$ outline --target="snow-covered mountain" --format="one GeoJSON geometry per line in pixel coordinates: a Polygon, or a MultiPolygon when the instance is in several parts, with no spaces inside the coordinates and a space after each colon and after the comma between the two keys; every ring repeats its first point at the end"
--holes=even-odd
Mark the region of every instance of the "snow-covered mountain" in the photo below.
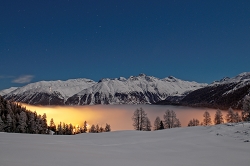
{"type": "Polygon", "coordinates": [[[19,87],[10,87],[12,88],[5,89],[0,91],[0,96],[3,96],[10,93],[18,88],[19,87]]]}
{"type": "Polygon", "coordinates": [[[22,102],[30,104],[37,104],[46,105],[51,104],[58,105],[56,104],[63,105],[68,98],[76,93],[77,93],[83,89],[93,86],[96,82],[92,80],[88,79],[69,79],[71,80],[63,81],[59,80],[55,81],[42,81],[34,83],[29,84],[23,87],[17,88],[16,90],[12,91],[4,96],[4,98],[9,99],[20,102],[22,102]]]}
{"type": "Polygon", "coordinates": [[[140,74],[139,76],[132,76],[127,79],[123,77],[118,78],[114,79],[103,79],[93,86],[83,90],[68,99],[66,103],[74,105],[99,104],[143,104],[147,103],[148,104],[157,102],[165,99],[169,96],[183,96],[192,91],[203,87],[208,84],[202,84],[194,82],[184,81],[171,76],[163,79],[160,79],[152,76],[148,76],[144,74],[140,74]]]}
{"type": "Polygon", "coordinates": [[[194,82],[184,81],[171,76],[163,79],[161,79],[143,74],[138,75],[140,76],[132,76],[127,79],[123,77],[112,79],[103,79],[98,82],[88,79],[73,79],[65,81],[42,81],[34,83],[29,84],[23,87],[18,88],[5,95],[4,94],[4,98],[9,99],[16,101],[21,102],[32,104],[37,104],[46,105],[50,104],[57,105],[77,105],[100,104],[141,104],[148,103],[148,104],[163,100],[170,96],[184,97],[187,94],[197,89],[207,86],[207,84],[202,84],[194,82]]]}
{"type": "Polygon", "coordinates": [[[214,107],[215,108],[227,109],[230,107],[238,109],[242,109],[242,102],[244,98],[246,95],[250,95],[250,72],[244,72],[234,77],[230,78],[227,77],[220,80],[221,81],[216,81],[206,87],[196,90],[187,95],[181,102],[182,104],[196,106],[214,107]]]}

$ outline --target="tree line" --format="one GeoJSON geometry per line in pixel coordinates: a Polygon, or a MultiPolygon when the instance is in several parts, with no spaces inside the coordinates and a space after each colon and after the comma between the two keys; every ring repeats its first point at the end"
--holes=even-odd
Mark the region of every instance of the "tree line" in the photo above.
{"type": "Polygon", "coordinates": [[[98,124],[96,125],[92,125],[89,130],[87,127],[87,122],[85,121],[83,126],[82,127],[78,126],[74,126],[70,123],[68,124],[61,122],[56,126],[52,117],[48,126],[47,122],[47,118],[46,114],[40,115],[27,109],[21,105],[17,103],[11,102],[6,100],[2,97],[0,95],[0,132],[26,133],[35,134],[48,134],[52,133],[60,135],[69,135],[89,132],[92,133],[109,132],[111,131],[111,127],[108,123],[103,129],[102,125],[100,128],[98,124]]]}
{"type": "MultiPolygon", "coordinates": [[[[241,113],[241,115],[237,112],[236,112],[231,108],[228,109],[225,119],[224,120],[223,115],[220,109],[217,110],[214,117],[214,121],[213,121],[215,125],[225,123],[223,122],[230,123],[235,123],[247,121],[250,121],[250,97],[248,96],[247,95],[244,99],[243,104],[243,109],[241,113]]],[[[203,115],[203,122],[200,123],[198,119],[193,119],[189,121],[188,125],[189,127],[192,126],[205,125],[203,126],[212,125],[212,122],[211,117],[208,111],[205,111],[203,115]]]]}
{"type": "MultiPolygon", "coordinates": [[[[176,114],[175,112],[171,110],[168,110],[164,113],[163,118],[164,119],[163,121],[157,116],[154,122],[154,130],[168,129],[169,128],[181,127],[181,124],[179,120],[176,116],[176,114]]],[[[147,113],[141,108],[135,110],[133,115],[132,118],[133,122],[133,126],[135,130],[146,131],[151,131],[151,127],[152,127],[151,123],[148,117],[147,118],[147,113]]]]}
{"type": "Polygon", "coordinates": [[[88,126],[87,121],[84,121],[84,122],[83,126],[78,126],[80,125],[74,126],[71,124],[67,124],[63,122],[61,122],[56,126],[52,118],[48,127],[49,130],[54,132],[53,133],[53,134],[58,135],[71,135],[73,134],[88,133],[86,132],[93,133],[109,132],[111,131],[111,127],[110,125],[106,123],[106,125],[104,129],[102,126],[100,128],[98,124],[96,125],[92,124],[90,128],[88,130],[88,126]]]}
{"type": "MultiPolygon", "coordinates": [[[[232,123],[236,123],[244,121],[250,121],[250,96],[246,96],[244,99],[243,104],[243,109],[241,113],[241,116],[238,112],[236,112],[231,108],[229,108],[224,120],[222,112],[219,108],[216,112],[213,121],[215,125],[225,123],[223,122],[232,123]]],[[[179,120],[176,116],[175,112],[171,110],[167,110],[164,114],[163,116],[163,120],[161,120],[159,116],[157,116],[154,122],[153,130],[159,130],[173,128],[177,127],[181,127],[181,124],[179,120]]],[[[133,126],[135,130],[146,131],[151,131],[152,126],[150,121],[148,117],[147,118],[147,113],[141,108],[135,110],[132,117],[133,125],[133,126]]],[[[201,122],[197,119],[191,119],[188,124],[188,127],[201,125],[202,126],[212,125],[212,120],[209,112],[205,111],[203,115],[203,121],[201,122]]]]}

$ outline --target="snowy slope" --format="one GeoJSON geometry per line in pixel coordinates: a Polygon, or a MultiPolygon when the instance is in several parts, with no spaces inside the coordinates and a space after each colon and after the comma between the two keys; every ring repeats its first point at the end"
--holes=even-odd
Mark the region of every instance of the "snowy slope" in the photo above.
{"type": "Polygon", "coordinates": [[[131,166],[156,166],[160,165],[179,166],[245,166],[249,165],[250,139],[250,124],[245,122],[244,127],[242,124],[230,125],[221,125],[206,127],[201,126],[197,127],[168,129],[166,130],[148,132],[130,131],[121,131],[106,133],[92,134],[88,133],[72,136],[64,136],[19,134],[9,133],[0,133],[0,166],[25,166],[29,165],[36,166],[67,166],[71,165],[76,166],[131,166]]]}
{"type": "Polygon", "coordinates": [[[10,93],[18,88],[19,87],[10,87],[12,88],[5,89],[0,91],[0,96],[3,96],[10,93]]]}
{"type": "Polygon", "coordinates": [[[69,98],[66,103],[71,105],[102,104],[136,104],[153,103],[164,99],[169,96],[180,96],[184,95],[189,92],[200,88],[205,86],[208,84],[202,84],[194,82],[185,81],[178,79],[174,77],[169,77],[162,79],[150,76],[146,76],[145,74],[141,74],[138,76],[132,76],[127,79],[123,77],[118,78],[114,79],[103,79],[93,86],[86,89],[69,98]]]}
{"type": "Polygon", "coordinates": [[[243,73],[242,73],[236,76],[231,78],[227,77],[224,78],[219,81],[216,81],[209,85],[210,86],[214,86],[218,85],[227,84],[237,83],[237,85],[234,90],[238,90],[237,89],[249,84],[250,84],[250,72],[245,72],[243,73]]]}
{"type": "Polygon", "coordinates": [[[97,83],[92,80],[88,79],[69,79],[71,80],[63,81],[60,80],[56,81],[42,81],[34,83],[29,84],[23,87],[17,89],[9,93],[5,96],[3,96],[7,99],[12,99],[16,101],[21,102],[35,104],[43,104],[44,101],[47,105],[50,96],[51,98],[52,103],[57,100],[63,103],[71,96],[79,92],[83,89],[87,88],[97,83]]]}
{"type": "Polygon", "coordinates": [[[203,88],[201,88],[192,92],[186,96],[185,97],[182,101],[185,105],[191,105],[207,107],[212,107],[216,108],[227,109],[230,107],[237,109],[242,109],[242,102],[244,98],[246,95],[250,95],[250,72],[246,72],[238,75],[234,77],[230,78],[227,77],[220,80],[221,81],[216,81],[209,85],[203,88]]]}

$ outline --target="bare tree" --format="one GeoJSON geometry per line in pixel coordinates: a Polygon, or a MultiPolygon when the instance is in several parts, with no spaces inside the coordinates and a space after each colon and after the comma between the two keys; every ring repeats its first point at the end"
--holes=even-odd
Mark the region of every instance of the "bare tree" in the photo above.
{"type": "Polygon", "coordinates": [[[224,123],[222,111],[221,113],[221,110],[218,109],[215,114],[214,121],[215,126],[216,124],[220,124],[224,123]]]}
{"type": "Polygon", "coordinates": [[[134,129],[137,130],[141,130],[139,131],[144,130],[145,130],[146,126],[147,119],[147,115],[143,109],[141,107],[140,109],[136,109],[132,117],[134,129]]]}
{"type": "Polygon", "coordinates": [[[208,126],[206,125],[211,125],[212,124],[211,117],[209,113],[210,112],[205,111],[203,115],[204,119],[203,121],[203,125],[208,126]]]}
{"type": "Polygon", "coordinates": [[[188,126],[188,127],[193,126],[199,126],[200,124],[198,119],[193,119],[189,121],[188,126]]]}
{"type": "Polygon", "coordinates": [[[168,128],[181,127],[181,123],[180,123],[179,119],[176,118],[176,113],[173,111],[167,110],[164,115],[164,122],[165,128],[168,128]]]}
{"type": "Polygon", "coordinates": [[[147,131],[151,131],[151,126],[152,128],[151,123],[148,117],[146,117],[145,126],[143,130],[147,131]]]}
{"type": "Polygon", "coordinates": [[[154,130],[159,130],[160,128],[160,123],[161,121],[159,116],[157,116],[154,122],[154,130]]]}

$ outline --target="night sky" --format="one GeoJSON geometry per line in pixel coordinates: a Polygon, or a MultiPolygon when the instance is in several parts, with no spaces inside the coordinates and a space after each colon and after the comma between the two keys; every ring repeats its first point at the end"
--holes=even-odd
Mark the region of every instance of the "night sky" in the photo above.
{"type": "Polygon", "coordinates": [[[88,78],[97,81],[102,78],[110,78],[135,76],[141,73],[152,76],[163,78],[171,75],[184,80],[209,83],[227,76],[231,77],[243,72],[250,72],[250,0],[244,0],[52,0],[0,0],[0,90],[14,86],[23,86],[29,83],[44,80],[65,80],[73,78],[88,78]]]}

